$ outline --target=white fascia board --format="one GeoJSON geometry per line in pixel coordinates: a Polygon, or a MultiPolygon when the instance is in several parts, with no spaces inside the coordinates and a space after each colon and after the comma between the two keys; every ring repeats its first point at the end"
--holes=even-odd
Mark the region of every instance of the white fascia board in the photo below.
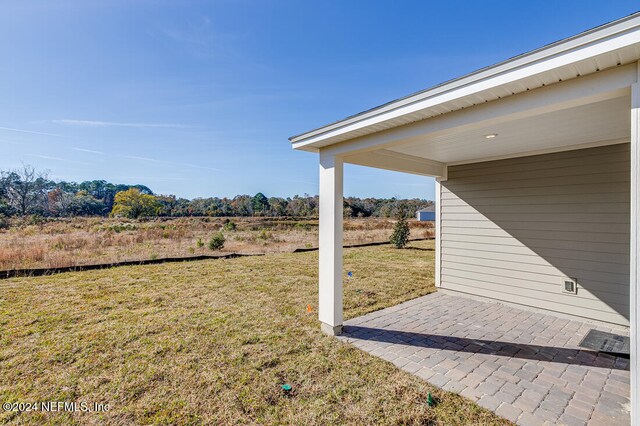
{"type": "Polygon", "coordinates": [[[428,90],[324,127],[290,138],[293,148],[315,151],[321,145],[314,145],[333,137],[387,121],[451,101],[460,99],[481,92],[564,67],[626,47],[640,43],[640,13],[624,19],[513,59],[428,90]]]}

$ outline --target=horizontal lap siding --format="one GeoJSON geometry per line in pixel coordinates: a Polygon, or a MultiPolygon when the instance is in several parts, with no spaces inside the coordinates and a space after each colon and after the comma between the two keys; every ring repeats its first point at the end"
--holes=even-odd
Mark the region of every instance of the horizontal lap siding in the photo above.
{"type": "Polygon", "coordinates": [[[447,181],[442,182],[441,207],[441,284],[442,288],[628,326],[629,307],[630,147],[628,143],[609,146],[449,167],[447,181]],[[578,295],[562,294],[561,282],[566,277],[578,278],[578,295]]]}

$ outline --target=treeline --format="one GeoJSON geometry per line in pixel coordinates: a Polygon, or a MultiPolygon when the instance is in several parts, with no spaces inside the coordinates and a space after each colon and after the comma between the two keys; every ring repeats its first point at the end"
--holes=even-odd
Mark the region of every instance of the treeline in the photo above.
{"type": "MultiPolygon", "coordinates": [[[[156,196],[161,205],[160,216],[267,216],[271,217],[288,216],[302,217],[307,216],[318,216],[319,197],[307,195],[283,198],[279,197],[267,197],[261,193],[254,195],[239,195],[232,198],[220,198],[216,197],[188,200],[171,196],[156,196]]],[[[344,202],[344,217],[395,217],[400,209],[411,216],[418,210],[433,205],[432,201],[421,199],[388,199],[345,197],[344,202]]]]}
{"type": "Polygon", "coordinates": [[[58,182],[48,179],[48,174],[37,170],[31,166],[25,165],[22,168],[8,171],[0,171],[0,215],[9,216],[19,216],[34,215],[60,217],[108,215],[112,211],[116,194],[129,189],[134,188],[142,194],[154,194],[149,188],[143,185],[135,185],[113,184],[103,180],[87,181],[80,183],[62,181],[58,182]]]}
{"type": "MultiPolygon", "coordinates": [[[[149,188],[143,185],[129,185],[109,183],[103,180],[87,181],[81,183],[49,180],[47,174],[36,170],[30,166],[24,166],[20,169],[9,171],[0,171],[0,216],[19,216],[36,215],[50,217],[96,216],[150,217],[157,216],[175,217],[188,216],[268,216],[272,217],[285,216],[301,217],[318,215],[318,196],[267,197],[261,193],[254,195],[239,195],[232,198],[222,197],[198,198],[191,200],[170,195],[157,195],[149,188]]],[[[394,217],[400,209],[411,215],[417,210],[433,204],[433,202],[420,199],[407,200],[347,197],[344,201],[345,217],[394,217]]]]}

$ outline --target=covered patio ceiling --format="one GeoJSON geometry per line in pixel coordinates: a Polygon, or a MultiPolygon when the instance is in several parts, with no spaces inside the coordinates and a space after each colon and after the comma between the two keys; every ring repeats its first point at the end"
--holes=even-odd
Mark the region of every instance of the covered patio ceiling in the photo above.
{"type": "Polygon", "coordinates": [[[446,167],[451,165],[599,146],[629,141],[631,97],[629,88],[636,78],[636,66],[631,64],[558,85],[552,85],[478,106],[365,136],[321,149],[344,154],[344,162],[422,175],[442,177],[446,176],[446,167]],[[366,140],[368,146],[358,146],[366,140]]]}
{"type": "Polygon", "coordinates": [[[481,127],[470,130],[429,137],[422,141],[391,147],[388,151],[412,155],[445,163],[449,165],[472,161],[480,158],[486,160],[556,150],[613,143],[623,140],[628,141],[630,134],[630,97],[626,93],[623,96],[560,111],[544,113],[539,115],[481,127]]]}

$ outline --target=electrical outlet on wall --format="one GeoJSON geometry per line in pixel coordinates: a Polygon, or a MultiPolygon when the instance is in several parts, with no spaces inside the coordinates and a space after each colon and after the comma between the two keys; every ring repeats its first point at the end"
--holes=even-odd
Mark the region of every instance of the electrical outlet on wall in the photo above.
{"type": "Polygon", "coordinates": [[[562,284],[562,289],[563,293],[573,294],[577,294],[577,279],[575,278],[564,278],[562,284]]]}

